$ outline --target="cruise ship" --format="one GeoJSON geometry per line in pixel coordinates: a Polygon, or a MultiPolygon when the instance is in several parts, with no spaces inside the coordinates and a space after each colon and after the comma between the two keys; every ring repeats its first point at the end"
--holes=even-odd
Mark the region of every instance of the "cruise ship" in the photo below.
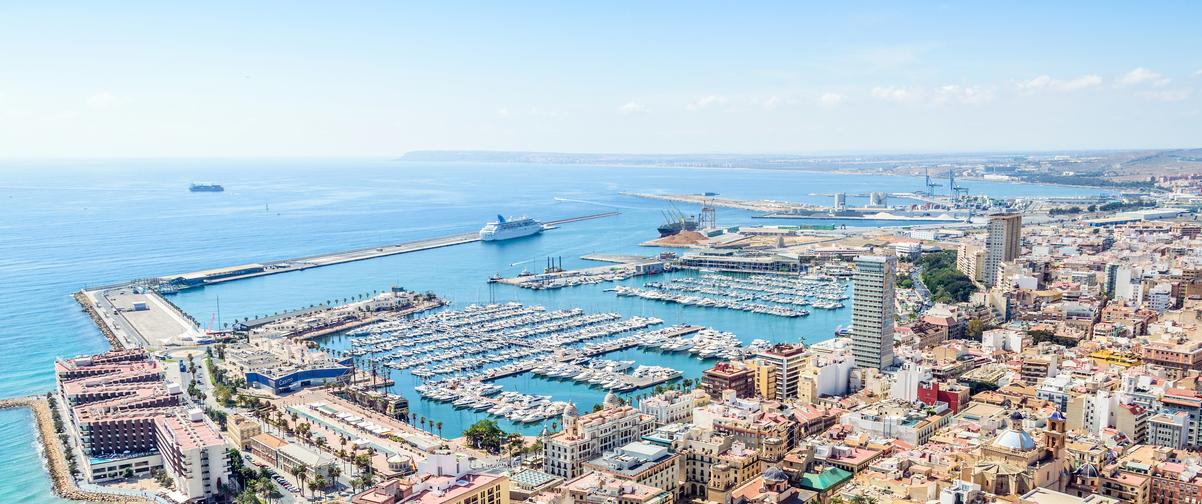
{"type": "Polygon", "coordinates": [[[190,186],[190,192],[223,192],[224,188],[220,184],[206,183],[192,183],[190,186]]]}
{"type": "Polygon", "coordinates": [[[498,214],[496,222],[492,222],[487,224],[480,230],[479,234],[481,241],[496,241],[505,240],[527,236],[542,232],[544,228],[542,224],[536,220],[526,217],[508,219],[498,214]]]}

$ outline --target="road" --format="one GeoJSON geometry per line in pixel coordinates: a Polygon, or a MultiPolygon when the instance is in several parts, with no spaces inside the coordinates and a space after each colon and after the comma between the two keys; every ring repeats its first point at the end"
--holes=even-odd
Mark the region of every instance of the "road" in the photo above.
{"type": "Polygon", "coordinates": [[[916,291],[922,296],[924,304],[927,308],[932,305],[932,296],[929,290],[921,280],[922,267],[917,265],[911,269],[910,277],[916,291]]]}

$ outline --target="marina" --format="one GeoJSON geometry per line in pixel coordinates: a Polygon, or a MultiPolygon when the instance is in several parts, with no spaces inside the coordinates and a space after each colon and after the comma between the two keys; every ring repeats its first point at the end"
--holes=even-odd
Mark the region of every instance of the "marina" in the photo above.
{"type": "Polygon", "coordinates": [[[644,284],[643,288],[618,286],[606,290],[618,295],[702,307],[746,311],[762,314],[786,317],[804,317],[811,313],[803,307],[808,306],[818,309],[834,310],[844,307],[843,301],[849,298],[847,286],[830,277],[809,275],[805,276],[764,275],[757,277],[742,277],[714,274],[704,274],[699,277],[679,277],[666,282],[652,282],[644,284]]]}
{"type": "Polygon", "coordinates": [[[547,310],[543,307],[509,303],[488,305],[472,305],[460,310],[448,310],[418,318],[383,322],[345,333],[351,340],[349,354],[367,366],[381,366],[408,373],[424,381],[413,389],[424,399],[451,404],[455,409],[472,409],[520,423],[531,423],[559,416],[566,404],[546,396],[509,391],[487,381],[529,372],[538,376],[569,380],[609,390],[627,392],[678,379],[684,373],[668,367],[602,359],[595,356],[645,344],[680,340],[685,334],[695,334],[689,347],[706,357],[717,357],[721,351],[729,355],[739,351],[738,340],[732,335],[690,326],[669,328],[646,332],[640,330],[663,323],[659,319],[643,317],[622,318],[618,313],[589,314],[580,309],[547,310]],[[476,342],[465,349],[462,341],[476,342]]]}

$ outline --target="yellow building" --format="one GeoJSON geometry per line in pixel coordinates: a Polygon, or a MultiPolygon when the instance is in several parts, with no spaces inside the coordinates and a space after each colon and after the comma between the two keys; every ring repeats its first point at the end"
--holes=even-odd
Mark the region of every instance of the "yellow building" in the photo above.
{"type": "Polygon", "coordinates": [[[759,397],[770,399],[775,399],[777,387],[776,380],[776,367],[757,361],[749,361],[748,365],[754,370],[756,392],[759,397]]]}
{"type": "Polygon", "coordinates": [[[230,416],[227,425],[227,434],[231,443],[241,451],[250,451],[250,439],[262,432],[261,426],[257,422],[242,415],[235,414],[230,416]]]}
{"type": "Polygon", "coordinates": [[[1089,354],[1089,357],[1098,362],[1103,362],[1128,368],[1139,365],[1143,362],[1139,357],[1131,353],[1126,353],[1114,352],[1109,349],[1102,349],[1089,354]]]}

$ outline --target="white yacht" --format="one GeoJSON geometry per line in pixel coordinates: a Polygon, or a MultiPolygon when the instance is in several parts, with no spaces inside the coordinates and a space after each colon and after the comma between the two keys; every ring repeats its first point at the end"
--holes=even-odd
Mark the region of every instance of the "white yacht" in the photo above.
{"type": "Polygon", "coordinates": [[[496,241],[505,240],[527,236],[540,233],[544,230],[544,226],[539,222],[531,218],[525,217],[507,219],[501,215],[497,215],[497,221],[488,223],[480,230],[479,234],[481,241],[496,241]]]}

